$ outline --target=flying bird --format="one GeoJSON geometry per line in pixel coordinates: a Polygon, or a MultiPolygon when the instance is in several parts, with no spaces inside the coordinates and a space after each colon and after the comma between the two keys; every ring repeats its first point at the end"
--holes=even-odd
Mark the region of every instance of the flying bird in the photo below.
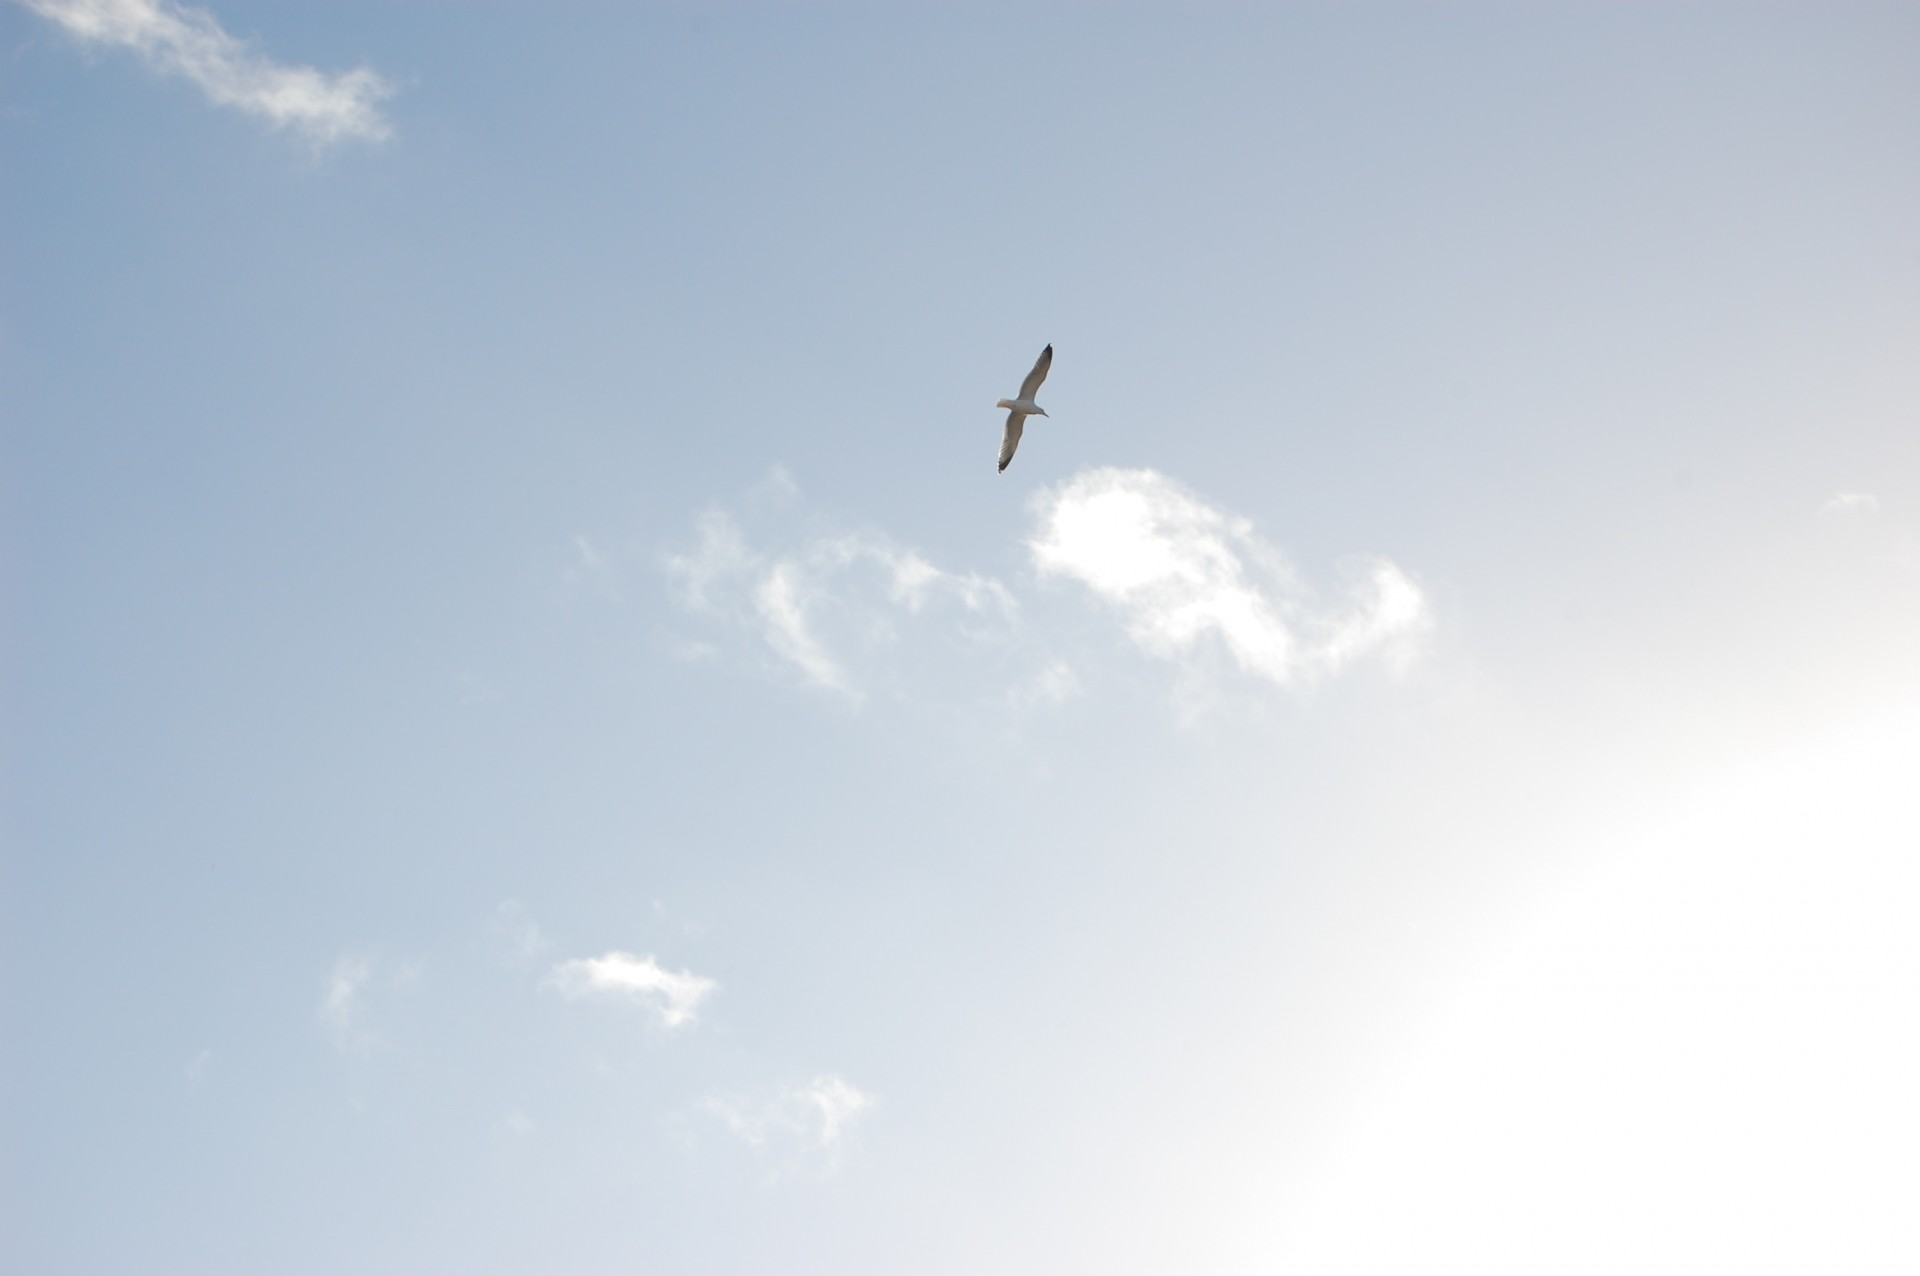
{"type": "Polygon", "coordinates": [[[1034,396],[1045,379],[1050,368],[1053,352],[1050,343],[1045,348],[1022,383],[1017,398],[998,400],[997,407],[1009,409],[998,464],[999,472],[1004,472],[1010,464],[1023,433],[1025,418],[1030,415],[1048,415],[1034,400],[1034,396]]]}

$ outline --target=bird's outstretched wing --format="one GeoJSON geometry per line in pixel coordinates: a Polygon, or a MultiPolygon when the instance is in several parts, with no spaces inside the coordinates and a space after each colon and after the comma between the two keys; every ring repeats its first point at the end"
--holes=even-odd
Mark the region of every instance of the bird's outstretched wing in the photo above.
{"type": "Polygon", "coordinates": [[[1002,446],[999,453],[998,468],[999,472],[1004,472],[1012,460],[1023,433],[1025,414],[1018,411],[1010,411],[1006,421],[1002,446]]]}
{"type": "Polygon", "coordinates": [[[1044,381],[1050,368],[1053,352],[1050,343],[1045,348],[1021,384],[1018,397],[1023,401],[1032,402],[1033,397],[1044,381]]]}

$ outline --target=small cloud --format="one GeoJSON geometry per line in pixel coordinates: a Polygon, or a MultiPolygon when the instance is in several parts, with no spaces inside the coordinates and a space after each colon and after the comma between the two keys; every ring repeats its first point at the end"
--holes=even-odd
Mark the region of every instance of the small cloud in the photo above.
{"type": "Polygon", "coordinates": [[[698,519],[699,545],[690,552],[663,554],[662,563],[669,575],[679,583],[681,605],[692,612],[713,615],[726,614],[741,577],[757,575],[762,566],[762,557],[749,549],[735,521],[722,511],[711,510],[698,519]]]}
{"type": "Polygon", "coordinates": [[[673,644],[669,649],[669,654],[673,659],[686,663],[707,663],[717,660],[722,654],[718,646],[709,642],[698,640],[688,640],[673,644]]]}
{"type": "Polygon", "coordinates": [[[569,960],[556,965],[543,983],[569,999],[619,998],[637,1001],[658,1013],[665,1028],[672,1029],[695,1020],[697,1007],[718,985],[715,981],[686,971],[674,972],[662,968],[651,955],[639,957],[615,950],[600,957],[569,960]]]}
{"type": "Polygon", "coordinates": [[[1828,499],[1823,508],[1828,512],[1844,515],[1870,517],[1880,514],[1880,503],[1877,496],[1868,493],[1852,492],[1838,492],[1828,499]]]}
{"type": "Polygon", "coordinates": [[[799,498],[800,488],[784,465],[775,463],[752,495],[760,501],[789,501],[799,498]]]}
{"type": "Polygon", "coordinates": [[[1366,562],[1359,582],[1351,589],[1351,603],[1345,610],[1328,614],[1320,622],[1319,660],[1329,673],[1356,659],[1376,653],[1391,670],[1400,671],[1410,664],[1432,624],[1425,596],[1406,574],[1385,559],[1366,562]]]}
{"type": "Polygon", "coordinates": [[[800,1084],[785,1086],[773,1094],[750,1098],[710,1098],[701,1105],[747,1146],[775,1157],[792,1169],[809,1162],[833,1166],[852,1127],[872,1108],[874,1100],[837,1074],[822,1074],[800,1084]]]}
{"type": "Polygon", "coordinates": [[[1406,664],[1431,625],[1425,597],[1407,575],[1387,560],[1367,560],[1345,607],[1320,607],[1279,552],[1256,535],[1247,519],[1223,513],[1152,470],[1097,469],[1083,472],[1035,500],[1039,526],[1027,546],[1038,573],[1075,578],[1117,609],[1136,645],[1159,658],[1194,668],[1223,652],[1239,670],[1285,688],[1334,673],[1363,656],[1380,654],[1393,666],[1406,664]]]}
{"type": "Polygon", "coordinates": [[[213,1055],[210,1048],[203,1048],[187,1063],[185,1070],[187,1078],[190,1082],[197,1084],[203,1080],[211,1063],[213,1055]]]}
{"type": "Polygon", "coordinates": [[[807,613],[814,596],[798,565],[791,561],[778,561],[768,569],[754,592],[755,605],[765,626],[765,638],[771,648],[795,666],[816,686],[853,695],[840,668],[827,654],[809,627],[807,613]]]}
{"type": "Polygon", "coordinates": [[[377,106],[395,91],[382,77],[366,67],[330,76],[311,67],[278,64],[226,32],[209,11],[160,0],[19,0],[30,9],[55,22],[84,43],[129,48],[155,70],[191,80],[213,101],[265,119],[276,127],[291,127],[320,145],[351,138],[382,141],[392,132],[377,106]]]}
{"type": "MultiPolygon", "coordinates": [[[[1019,610],[1011,593],[997,581],[977,574],[949,572],[880,533],[813,529],[788,538],[788,549],[767,551],[753,546],[737,521],[725,511],[710,510],[697,521],[698,543],[689,549],[662,554],[661,563],[674,586],[675,601],[686,613],[720,622],[748,636],[759,652],[812,687],[835,693],[857,706],[866,694],[854,671],[870,672],[877,652],[895,642],[902,621],[942,611],[961,617],[957,631],[968,641],[986,641],[1003,634],[1019,610]]],[[[779,499],[748,502],[787,511],[798,491],[782,470],[767,482],[779,499]]],[[[704,658],[714,647],[703,642],[694,648],[704,658]]]]}
{"type": "Polygon", "coordinates": [[[606,570],[608,566],[607,556],[596,547],[590,539],[584,535],[577,535],[572,539],[583,570],[597,572],[606,570]]]}
{"type": "Polygon", "coordinates": [[[371,1039],[365,1025],[361,994],[373,973],[372,962],[365,957],[346,955],[337,960],[327,977],[317,1017],[337,1048],[343,1052],[365,1051],[371,1039]]]}
{"type": "Polygon", "coordinates": [[[1081,693],[1083,688],[1079,678],[1071,666],[1062,661],[1054,661],[1043,668],[1029,680],[1014,687],[1008,694],[1013,704],[1022,708],[1057,705],[1081,693]]]}
{"type": "Polygon", "coordinates": [[[698,920],[680,915],[675,909],[671,909],[664,901],[656,898],[649,901],[650,910],[659,925],[672,926],[684,935],[697,937],[706,934],[706,926],[698,920]]]}
{"type": "Polygon", "coordinates": [[[504,1133],[519,1138],[529,1138],[539,1133],[540,1126],[523,1112],[516,1109],[508,1113],[499,1123],[499,1127],[504,1133]]]}
{"type": "Polygon", "coordinates": [[[523,960],[531,959],[552,946],[520,901],[509,899],[498,905],[492,918],[492,929],[504,942],[513,955],[523,960]]]}
{"type": "Polygon", "coordinates": [[[572,539],[572,561],[562,570],[561,579],[570,590],[585,590],[606,600],[617,601],[620,596],[619,579],[612,556],[585,534],[577,534],[572,539]]]}

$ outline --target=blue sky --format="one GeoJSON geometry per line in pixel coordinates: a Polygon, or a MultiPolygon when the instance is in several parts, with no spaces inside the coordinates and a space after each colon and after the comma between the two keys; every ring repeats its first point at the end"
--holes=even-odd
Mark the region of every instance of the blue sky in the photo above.
{"type": "Polygon", "coordinates": [[[0,6],[0,660],[4,660],[0,1257],[29,1272],[1147,1272],[1890,1269],[1918,1266],[1916,1108],[1920,695],[1920,16],[1909,6],[396,5],[20,0],[0,6]],[[1056,361],[1012,468],[994,474],[1004,397],[1049,341],[1056,361]]]}

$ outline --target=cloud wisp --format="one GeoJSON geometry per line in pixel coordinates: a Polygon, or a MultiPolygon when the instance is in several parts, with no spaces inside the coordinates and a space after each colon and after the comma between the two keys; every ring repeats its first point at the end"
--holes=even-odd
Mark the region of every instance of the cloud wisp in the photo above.
{"type": "Polygon", "coordinates": [[[1874,517],[1880,513],[1880,502],[1873,493],[1844,491],[1836,493],[1827,500],[1823,508],[1830,513],[1866,517],[1874,517]]]}
{"type": "Polygon", "coordinates": [[[809,1165],[830,1169],[836,1164],[850,1130],[873,1107],[874,1099],[837,1074],[828,1073],[752,1098],[709,1098],[701,1105],[748,1147],[777,1159],[787,1170],[809,1165]]]}
{"type": "Polygon", "coordinates": [[[1196,670],[1223,652],[1239,670],[1285,688],[1332,675],[1362,657],[1378,656],[1396,668],[1411,658],[1431,624],[1426,598],[1406,574],[1386,559],[1365,559],[1343,605],[1321,606],[1278,551],[1255,534],[1248,520],[1219,511],[1155,471],[1102,468],[1083,472],[1035,499],[1038,527],[1027,544],[1038,574],[1078,580],[1115,609],[1136,645],[1155,656],[1196,670]]]}
{"type": "Polygon", "coordinates": [[[685,971],[671,971],[660,966],[652,955],[638,957],[624,952],[611,951],[600,957],[575,959],[558,963],[542,982],[570,1000],[611,999],[635,1001],[657,1014],[664,1028],[672,1030],[695,1021],[699,1004],[719,986],[714,980],[685,971]]]}
{"type": "Polygon", "coordinates": [[[752,637],[759,652],[807,684],[859,704],[866,690],[853,671],[856,665],[870,669],[875,653],[893,641],[902,622],[942,611],[959,616],[961,634],[974,641],[1004,638],[1018,613],[1013,595],[997,581],[977,574],[944,571],[913,550],[875,532],[818,531],[803,535],[786,551],[763,552],[750,545],[739,523],[725,511],[711,510],[698,520],[698,543],[690,549],[663,555],[662,564],[676,588],[676,600],[687,613],[721,621],[752,637]]]}
{"type": "Polygon", "coordinates": [[[338,959],[327,976],[317,1018],[336,1048],[344,1054],[365,1051],[371,1039],[365,1024],[361,994],[374,973],[372,962],[363,956],[345,955],[338,959]]]}
{"type": "Polygon", "coordinates": [[[395,91],[385,79],[366,67],[330,76],[312,67],[277,63],[225,31],[211,12],[162,0],[18,0],[28,8],[54,22],[85,44],[129,48],[157,71],[191,80],[214,102],[265,119],[275,127],[292,129],[321,145],[352,139],[381,142],[392,133],[378,106],[395,91]]]}
{"type": "MultiPolygon", "coordinates": [[[[1072,605],[1060,591],[1034,593],[1033,584],[1061,578],[1079,581],[1117,617],[1135,646],[1179,670],[1175,698],[1192,708],[1215,700],[1208,687],[1222,677],[1250,678],[1284,690],[1309,686],[1369,659],[1399,673],[1418,655],[1433,624],[1427,596],[1407,573],[1386,558],[1357,558],[1345,564],[1346,586],[1336,598],[1320,595],[1244,518],[1216,508],[1157,471],[1089,469],[1036,496],[1024,546],[1032,571],[1021,594],[989,576],[946,571],[878,531],[764,529],[755,544],[733,513],[712,508],[696,523],[697,543],[660,557],[681,611],[713,623],[733,646],[703,640],[679,645],[685,659],[734,656],[859,706],[871,690],[918,658],[914,687],[950,702],[980,697],[982,676],[993,680],[987,695],[1022,713],[1051,709],[1090,692],[1100,659],[1074,637],[1083,630],[1054,609],[1072,605]]],[[[772,488],[781,504],[798,495],[790,480],[777,473],[772,488]]]]}
{"type": "Polygon", "coordinates": [[[509,899],[498,905],[491,920],[491,929],[511,954],[518,960],[529,961],[553,945],[520,901],[509,899]]]}

